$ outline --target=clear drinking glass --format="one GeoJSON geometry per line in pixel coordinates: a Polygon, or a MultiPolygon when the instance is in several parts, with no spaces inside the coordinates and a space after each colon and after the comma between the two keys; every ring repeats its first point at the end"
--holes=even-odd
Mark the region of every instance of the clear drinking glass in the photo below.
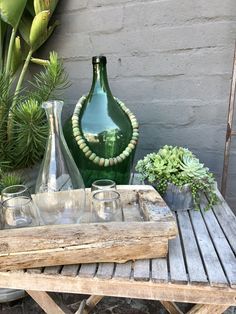
{"type": "Polygon", "coordinates": [[[116,184],[113,180],[107,179],[101,179],[94,181],[92,184],[91,188],[91,192],[93,192],[99,190],[116,190],[116,184]]]}
{"type": "Polygon", "coordinates": [[[7,187],[1,191],[1,198],[2,202],[8,199],[14,198],[17,197],[27,197],[31,198],[31,195],[28,189],[25,185],[15,185],[7,187]]]}
{"type": "Polygon", "coordinates": [[[120,198],[120,194],[116,191],[110,190],[102,190],[94,193],[92,197],[92,221],[95,222],[101,222],[118,221],[122,221],[123,219],[123,215],[122,206],[120,198]]]}
{"type": "Polygon", "coordinates": [[[35,205],[34,205],[32,200],[31,197],[22,196],[18,196],[13,198],[7,199],[6,200],[2,202],[2,228],[5,229],[17,228],[26,227],[30,227],[39,225],[38,217],[35,205]]]}

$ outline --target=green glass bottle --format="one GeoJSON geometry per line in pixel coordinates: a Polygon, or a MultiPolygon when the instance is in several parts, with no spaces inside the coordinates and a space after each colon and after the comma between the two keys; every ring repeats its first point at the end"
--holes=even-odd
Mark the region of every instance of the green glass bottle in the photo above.
{"type": "Polygon", "coordinates": [[[118,184],[128,184],[132,167],[138,136],[138,124],[136,118],[124,104],[112,95],[108,82],[106,68],[106,56],[92,57],[93,69],[93,79],[91,88],[89,94],[80,99],[75,108],[73,116],[67,121],[64,127],[64,132],[67,143],[74,159],[79,168],[85,183],[86,187],[90,187],[93,181],[104,178],[113,180],[118,184]]]}

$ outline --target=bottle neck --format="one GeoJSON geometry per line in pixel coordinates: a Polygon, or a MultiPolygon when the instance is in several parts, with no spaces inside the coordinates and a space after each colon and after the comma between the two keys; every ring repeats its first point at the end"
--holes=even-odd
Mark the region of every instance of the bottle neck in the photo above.
{"type": "Polygon", "coordinates": [[[54,137],[54,136],[59,137],[63,137],[62,127],[61,122],[61,115],[63,104],[63,102],[61,101],[48,101],[43,104],[43,108],[45,109],[48,120],[49,126],[49,136],[54,137]]]}
{"type": "Polygon", "coordinates": [[[102,63],[96,63],[94,64],[93,65],[93,77],[92,86],[90,91],[90,95],[96,93],[106,93],[112,96],[108,81],[107,76],[106,64],[102,63]]]}

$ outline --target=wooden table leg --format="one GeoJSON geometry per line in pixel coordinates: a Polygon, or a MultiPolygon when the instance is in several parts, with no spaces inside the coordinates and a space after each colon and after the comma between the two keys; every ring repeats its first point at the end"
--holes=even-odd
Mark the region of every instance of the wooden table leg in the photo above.
{"type": "Polygon", "coordinates": [[[159,301],[167,311],[171,314],[183,314],[183,313],[175,303],[168,301],[159,301]]]}
{"type": "Polygon", "coordinates": [[[78,310],[75,314],[87,314],[91,312],[91,311],[98,303],[104,296],[91,295],[87,300],[84,300],[82,301],[78,310]]]}
{"type": "Polygon", "coordinates": [[[27,290],[27,292],[36,302],[47,314],[66,314],[54,301],[46,292],[42,291],[37,291],[27,290]]]}
{"type": "Polygon", "coordinates": [[[193,307],[189,312],[188,310],[187,314],[221,314],[226,310],[227,310],[229,306],[227,305],[215,305],[211,304],[201,305],[203,304],[198,304],[194,306],[193,307]]]}

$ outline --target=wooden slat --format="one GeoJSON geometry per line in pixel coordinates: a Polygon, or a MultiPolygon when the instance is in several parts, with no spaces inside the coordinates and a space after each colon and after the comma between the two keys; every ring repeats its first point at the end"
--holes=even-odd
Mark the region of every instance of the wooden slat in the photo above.
{"type": "MultiPolygon", "coordinates": [[[[218,255],[223,267],[224,271],[231,286],[231,287],[236,288],[236,258],[227,240],[226,239],[224,234],[215,216],[211,210],[206,211],[202,210],[203,215],[205,221],[215,247],[218,255]]],[[[206,202],[207,202],[205,198],[203,198],[201,205],[202,209],[205,207],[206,202]]]]}
{"type": "Polygon", "coordinates": [[[96,263],[92,263],[90,264],[82,264],[80,268],[78,276],[80,277],[89,278],[94,277],[95,274],[97,270],[97,265],[96,263]]]}
{"type": "Polygon", "coordinates": [[[197,211],[190,211],[190,215],[194,229],[198,244],[200,248],[205,267],[207,272],[209,281],[211,285],[216,286],[227,286],[228,282],[225,276],[220,262],[216,253],[210,237],[201,214],[201,212],[197,211]]]}
{"type": "Polygon", "coordinates": [[[152,270],[151,277],[154,282],[168,282],[168,274],[167,263],[167,259],[165,258],[161,258],[157,259],[154,259],[151,261],[152,265],[152,270]]]}
{"type": "Polygon", "coordinates": [[[131,276],[132,268],[132,263],[133,262],[129,261],[128,262],[120,264],[116,264],[115,272],[113,278],[116,279],[120,279],[129,280],[130,276],[131,276]]]}
{"type": "Polygon", "coordinates": [[[61,269],[62,269],[62,266],[49,266],[44,268],[44,272],[42,273],[49,275],[55,275],[59,274],[61,269]]]}
{"type": "Polygon", "coordinates": [[[218,190],[217,189],[216,193],[220,200],[220,204],[213,207],[213,210],[227,238],[227,239],[231,246],[235,254],[236,254],[236,217],[218,190]]]}
{"type": "Polygon", "coordinates": [[[114,269],[114,263],[99,263],[99,264],[97,272],[96,277],[104,279],[111,279],[113,275],[114,269]]]}
{"type": "Polygon", "coordinates": [[[138,260],[134,262],[134,273],[133,275],[135,280],[143,281],[147,281],[150,280],[150,260],[144,259],[146,260],[138,260]]]}
{"type": "Polygon", "coordinates": [[[132,298],[149,299],[169,301],[182,302],[182,301],[191,303],[212,304],[235,305],[236,294],[235,289],[200,285],[188,285],[169,283],[155,283],[151,280],[146,282],[146,281],[125,280],[107,280],[96,278],[83,278],[78,276],[74,277],[66,277],[66,280],[63,280],[63,276],[59,275],[54,275],[50,276],[42,274],[15,273],[5,272],[0,272],[0,280],[2,287],[19,289],[44,291],[73,293],[102,295],[111,296],[116,296],[132,298]]]}
{"type": "Polygon", "coordinates": [[[168,312],[168,313],[173,314],[183,314],[183,313],[175,303],[167,301],[160,301],[162,300],[159,301],[168,312]]]}
{"type": "Polygon", "coordinates": [[[183,253],[180,240],[180,236],[178,235],[175,239],[171,239],[169,242],[169,252],[168,256],[170,271],[170,276],[171,282],[176,283],[176,282],[181,283],[187,283],[188,281],[186,269],[184,261],[183,253]]]}
{"type": "Polygon", "coordinates": [[[69,276],[73,277],[77,276],[80,265],[78,264],[76,265],[67,265],[63,266],[61,271],[61,275],[65,276],[69,276]]]}
{"type": "Polygon", "coordinates": [[[190,281],[191,283],[200,284],[206,283],[207,284],[208,282],[203,265],[201,258],[196,241],[190,220],[189,216],[188,211],[184,212],[179,212],[177,213],[179,224],[181,235],[183,242],[184,249],[187,267],[188,272],[190,281]]]}
{"type": "Polygon", "coordinates": [[[43,269],[42,267],[38,268],[29,268],[27,269],[27,273],[33,273],[38,274],[42,273],[43,269]]]}
{"type": "Polygon", "coordinates": [[[203,305],[201,304],[197,304],[199,305],[195,305],[191,310],[186,313],[189,314],[222,314],[226,309],[227,311],[228,306],[226,305],[213,305],[207,304],[203,305]]]}
{"type": "Polygon", "coordinates": [[[55,314],[65,314],[65,313],[53,300],[46,292],[41,291],[37,291],[27,290],[27,292],[40,306],[46,313],[55,314]]]}

